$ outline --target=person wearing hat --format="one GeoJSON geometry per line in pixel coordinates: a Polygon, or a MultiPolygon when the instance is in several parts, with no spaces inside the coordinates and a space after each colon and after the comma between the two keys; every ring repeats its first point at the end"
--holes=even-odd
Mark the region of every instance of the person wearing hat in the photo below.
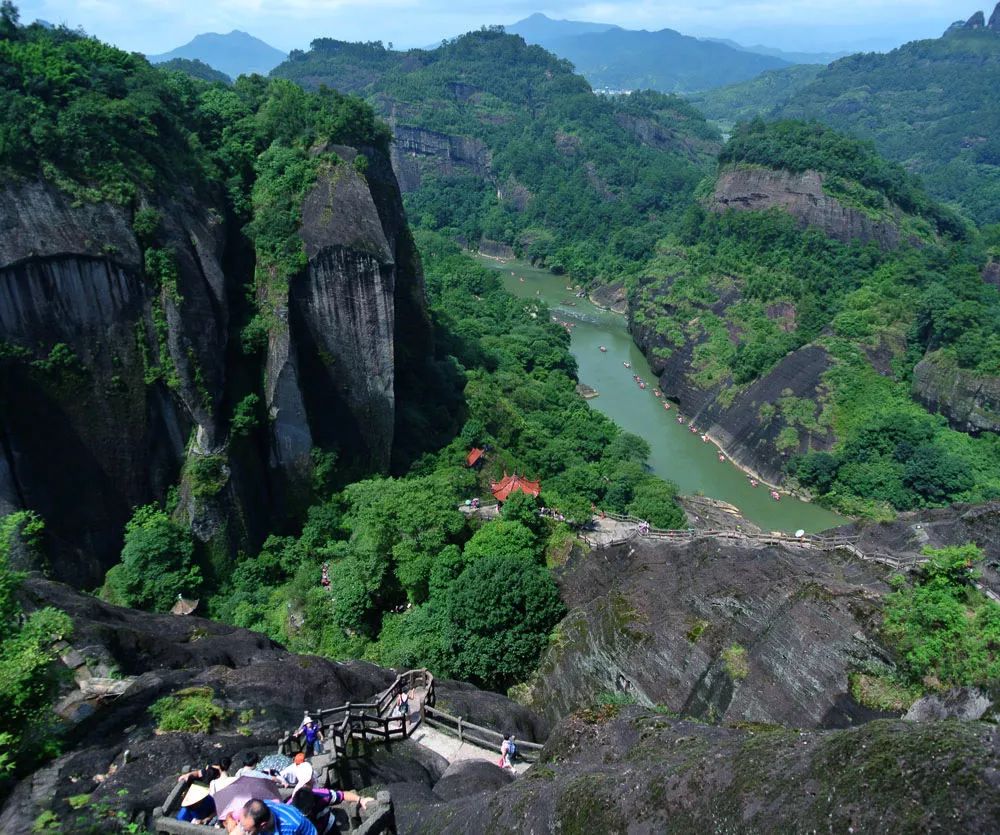
{"type": "MultiPolygon", "coordinates": [[[[208,785],[201,782],[192,782],[184,796],[181,802],[181,808],[175,818],[180,821],[196,823],[209,820],[216,814],[215,804],[208,785]]],[[[215,766],[210,765],[200,770],[183,775],[181,779],[187,779],[190,774],[197,774],[197,780],[212,781],[218,779],[220,772],[215,766]]]]}
{"type": "Polygon", "coordinates": [[[286,786],[300,786],[312,780],[314,776],[314,770],[311,764],[306,761],[306,755],[301,752],[295,755],[292,763],[280,772],[279,779],[286,786]]]}
{"type": "Polygon", "coordinates": [[[300,726],[295,735],[304,739],[305,747],[305,753],[307,757],[311,757],[316,753],[323,753],[323,744],[324,738],[320,724],[316,721],[307,713],[306,713],[300,726]]]}

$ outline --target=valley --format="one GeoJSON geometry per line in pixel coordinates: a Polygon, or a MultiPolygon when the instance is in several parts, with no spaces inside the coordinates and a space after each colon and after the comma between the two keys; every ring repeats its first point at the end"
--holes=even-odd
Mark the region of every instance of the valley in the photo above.
{"type": "MultiPolygon", "coordinates": [[[[520,35],[487,25],[424,49],[342,40],[333,25],[295,34],[309,49],[277,50],[243,32],[255,22],[217,16],[224,35],[200,35],[155,63],[66,26],[28,21],[9,0],[0,9],[0,824],[4,835],[204,834],[229,803],[214,767],[294,768],[277,782],[252,772],[235,814],[295,820],[296,835],[325,831],[325,813],[355,835],[628,832],[991,832],[1000,810],[1000,226],[992,225],[999,11],[957,22],[940,38],[808,66],[785,66],[793,53],[658,31],[528,17],[520,35]],[[290,802],[263,811],[245,798],[290,802]]],[[[796,60],[831,60],[797,48],[796,60]]]]}

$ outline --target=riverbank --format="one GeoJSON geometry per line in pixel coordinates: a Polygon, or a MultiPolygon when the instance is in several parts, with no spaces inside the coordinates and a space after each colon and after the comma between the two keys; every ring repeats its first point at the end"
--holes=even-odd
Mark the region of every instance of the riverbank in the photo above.
{"type": "Polygon", "coordinates": [[[565,276],[556,276],[523,262],[480,256],[480,263],[499,273],[508,291],[525,300],[544,300],[560,321],[571,322],[571,350],[578,363],[578,377],[602,396],[588,401],[590,407],[601,411],[624,429],[645,439],[651,448],[649,463],[654,473],[677,484],[681,495],[701,495],[733,505],[740,514],[763,530],[793,532],[800,529],[813,533],[847,523],[848,519],[777,487],[771,479],[762,479],[750,464],[737,462],[727,451],[722,439],[707,432],[691,433],[687,424],[677,424],[677,409],[663,409],[664,399],[654,397],[651,382],[657,377],[627,330],[624,315],[598,307],[572,287],[567,289],[565,276]],[[647,389],[640,389],[632,377],[637,374],[647,381],[647,389]],[[778,488],[782,500],[774,502],[768,491],[778,488]],[[701,434],[709,435],[712,443],[701,441],[701,434]],[[760,482],[757,488],[750,486],[751,477],[760,482]],[[725,456],[725,463],[718,462],[720,452],[725,456]]]}

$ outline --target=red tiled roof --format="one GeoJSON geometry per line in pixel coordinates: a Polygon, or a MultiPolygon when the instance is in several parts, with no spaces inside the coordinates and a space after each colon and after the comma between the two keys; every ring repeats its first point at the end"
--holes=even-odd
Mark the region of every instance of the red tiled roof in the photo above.
{"type": "Polygon", "coordinates": [[[499,482],[491,483],[491,490],[494,497],[500,502],[505,501],[512,492],[521,492],[537,497],[540,492],[540,481],[530,481],[516,474],[508,475],[505,473],[504,478],[499,482]]]}
{"type": "Polygon", "coordinates": [[[466,460],[466,466],[471,467],[478,461],[481,459],[484,454],[484,449],[474,448],[468,453],[466,460]]]}

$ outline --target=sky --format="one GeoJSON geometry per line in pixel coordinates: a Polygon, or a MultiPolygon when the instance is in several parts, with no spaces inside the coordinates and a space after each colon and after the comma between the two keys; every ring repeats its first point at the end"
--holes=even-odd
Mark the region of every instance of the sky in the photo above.
{"type": "Polygon", "coordinates": [[[244,30],[282,50],[306,49],[314,37],[331,37],[343,40],[381,40],[398,48],[430,45],[486,24],[509,24],[540,11],[554,18],[612,23],[631,29],[672,29],[699,37],[727,37],[747,45],[761,44],[791,50],[887,49],[913,39],[939,36],[949,23],[983,9],[989,16],[988,0],[697,0],[607,0],[589,3],[569,0],[348,0],[20,0],[22,23],[38,19],[85,29],[90,34],[128,50],[154,55],[184,44],[198,33],[244,30]]]}

